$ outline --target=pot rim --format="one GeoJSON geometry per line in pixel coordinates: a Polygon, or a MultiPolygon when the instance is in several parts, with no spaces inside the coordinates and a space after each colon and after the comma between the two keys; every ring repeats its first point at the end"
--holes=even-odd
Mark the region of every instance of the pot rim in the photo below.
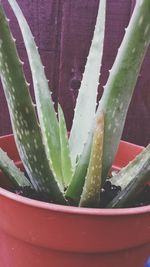
{"type": "Polygon", "coordinates": [[[13,201],[18,202],[21,204],[40,209],[55,211],[63,213],[72,214],[82,215],[99,216],[117,216],[122,215],[120,216],[129,215],[139,215],[145,213],[150,213],[150,205],[140,207],[128,208],[109,209],[93,208],[74,207],[72,206],[65,206],[57,204],[48,203],[37,200],[34,200],[26,197],[20,196],[16,194],[4,189],[0,187],[0,195],[13,201]]]}
{"type": "MultiPolygon", "coordinates": [[[[85,208],[69,206],[65,206],[57,204],[48,203],[37,200],[30,199],[26,197],[18,195],[0,187],[0,196],[2,196],[9,199],[31,207],[36,207],[36,208],[48,210],[71,214],[85,215],[94,216],[105,216],[134,215],[139,215],[145,213],[150,213],[150,205],[145,206],[141,207],[127,208],[109,209],[94,208],[85,208]]],[[[13,138],[13,134],[8,134],[10,135],[0,136],[0,140],[4,140],[7,138],[13,138]]],[[[141,149],[143,147],[133,144],[131,146],[135,146],[141,149]]],[[[17,164],[21,163],[19,159],[16,163],[17,164]]],[[[128,143],[129,142],[123,141],[120,142],[124,143],[128,143]]]]}

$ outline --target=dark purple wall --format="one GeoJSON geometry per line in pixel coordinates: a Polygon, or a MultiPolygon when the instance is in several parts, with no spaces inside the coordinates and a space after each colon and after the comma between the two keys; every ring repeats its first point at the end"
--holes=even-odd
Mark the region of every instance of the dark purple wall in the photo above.
{"type": "MultiPolygon", "coordinates": [[[[46,67],[46,71],[53,93],[53,98],[57,104],[58,99],[63,108],[67,120],[68,128],[70,128],[72,120],[76,96],[77,96],[88,51],[90,44],[95,22],[97,12],[98,0],[23,0],[18,1],[28,21],[36,39],[42,57],[43,63],[46,67]]],[[[150,119],[150,77],[149,73],[150,67],[150,50],[149,50],[140,74],[135,92],[128,115],[124,132],[123,139],[139,144],[146,145],[150,140],[150,127],[149,123],[150,119]]],[[[99,88],[99,98],[102,93],[102,87],[106,82],[108,75],[108,71],[112,65],[119,46],[124,34],[124,29],[128,24],[133,8],[135,0],[107,0],[107,17],[106,30],[105,45],[101,78],[101,84],[99,88]]],[[[18,50],[21,58],[25,63],[25,70],[28,81],[32,81],[25,50],[19,29],[16,21],[8,5],[6,0],[2,0],[8,17],[11,19],[10,23],[13,33],[17,40],[18,50]]],[[[6,134],[11,132],[9,117],[2,89],[0,87],[0,135],[6,134]]]]}

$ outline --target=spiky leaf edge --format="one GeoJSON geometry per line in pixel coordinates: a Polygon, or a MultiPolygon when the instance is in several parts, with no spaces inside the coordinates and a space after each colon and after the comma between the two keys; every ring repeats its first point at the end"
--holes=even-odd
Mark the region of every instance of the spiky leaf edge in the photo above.
{"type": "Polygon", "coordinates": [[[15,0],[8,0],[9,3],[18,21],[23,38],[25,46],[28,56],[29,62],[31,69],[34,87],[34,91],[36,100],[37,110],[39,119],[44,143],[47,156],[52,170],[55,177],[58,181],[61,188],[63,191],[62,171],[60,153],[59,127],[56,114],[54,108],[49,89],[48,81],[46,78],[43,65],[41,61],[39,53],[33,36],[29,26],[19,6],[15,0]]]}

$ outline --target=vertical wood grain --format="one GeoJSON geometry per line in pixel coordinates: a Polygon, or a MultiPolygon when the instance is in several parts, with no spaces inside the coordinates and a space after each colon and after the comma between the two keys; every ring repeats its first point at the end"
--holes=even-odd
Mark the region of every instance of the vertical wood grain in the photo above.
{"type": "MultiPolygon", "coordinates": [[[[63,20],[61,32],[61,54],[60,58],[59,99],[67,118],[68,128],[72,127],[71,126],[73,115],[73,109],[80,84],[81,79],[90,45],[96,19],[98,5],[100,1],[96,0],[89,1],[85,0],[72,1],[74,0],[61,1],[64,3],[62,9],[63,9],[62,20],[63,20]]],[[[123,37],[125,27],[127,26],[130,17],[131,1],[129,0],[122,0],[118,1],[110,0],[107,3],[107,9],[106,30],[105,43],[102,72],[101,79],[101,83],[99,89],[99,97],[101,94],[103,89],[103,85],[105,84],[108,77],[108,71],[111,67],[115,58],[118,48],[123,37]]]]}
{"type": "MultiPolygon", "coordinates": [[[[59,0],[49,0],[51,1],[43,0],[19,0],[17,1],[21,8],[30,26],[34,36],[40,52],[43,64],[46,68],[46,74],[49,81],[50,87],[53,93],[54,101],[58,102],[57,101],[58,75],[59,77],[58,68],[59,61],[58,58],[58,47],[59,49],[58,40],[58,34],[60,26],[58,20],[59,0]]],[[[34,99],[33,90],[32,79],[28,61],[22,37],[15,17],[9,5],[8,4],[7,0],[2,0],[2,3],[6,12],[7,16],[10,20],[10,26],[12,30],[14,36],[17,40],[17,45],[18,51],[22,61],[24,61],[24,68],[27,79],[31,84],[31,93],[34,99]]],[[[0,136],[12,132],[9,117],[7,106],[2,88],[0,85],[0,136]]]]}
{"type": "Polygon", "coordinates": [[[60,59],[60,64],[59,89],[59,101],[62,106],[66,116],[68,128],[70,129],[72,121],[73,115],[76,96],[77,96],[84,67],[89,48],[96,17],[97,14],[98,0],[87,1],[81,0],[76,1],[72,0],[62,1],[62,21],[61,36],[60,59]]]}
{"type": "MultiPolygon", "coordinates": [[[[145,146],[146,145],[150,142],[150,77],[149,73],[150,67],[150,47],[148,50],[138,78],[135,90],[130,106],[127,117],[123,135],[122,138],[125,140],[141,145],[145,146]]],[[[131,3],[131,14],[132,14],[136,1],[137,0],[132,0],[131,3]]]]}
{"type": "MultiPolygon", "coordinates": [[[[51,89],[53,93],[53,97],[55,102],[59,101],[63,108],[67,122],[68,130],[71,127],[75,103],[83,73],[87,55],[90,45],[96,19],[97,11],[99,0],[18,0],[19,3],[29,23],[39,48],[43,63],[46,67],[46,73],[47,77],[50,81],[51,89]]],[[[150,77],[149,73],[150,65],[150,48],[141,70],[131,105],[129,110],[123,135],[123,139],[142,145],[146,145],[150,140],[150,77]]],[[[135,4],[135,0],[107,0],[107,17],[103,64],[101,72],[99,91],[99,100],[103,91],[103,86],[106,82],[108,77],[109,71],[113,63],[124,34],[124,30],[127,26],[135,4]]],[[[32,79],[24,45],[16,20],[6,0],[1,0],[4,6],[8,17],[11,19],[10,23],[13,33],[17,40],[17,46],[22,60],[25,61],[25,72],[28,80],[31,84],[31,91],[33,98],[32,79]]],[[[3,92],[0,85],[0,135],[10,133],[11,129],[7,107],[3,92]]]]}

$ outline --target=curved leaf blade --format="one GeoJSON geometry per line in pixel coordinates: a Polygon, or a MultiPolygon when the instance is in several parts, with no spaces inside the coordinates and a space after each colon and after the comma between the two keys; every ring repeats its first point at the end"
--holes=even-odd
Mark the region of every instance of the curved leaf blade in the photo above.
{"type": "Polygon", "coordinates": [[[27,186],[31,188],[33,188],[33,186],[30,182],[25,176],[24,173],[19,170],[11,159],[8,157],[6,152],[4,152],[0,147],[0,168],[9,178],[12,182],[14,186],[24,187],[27,186]]]}
{"type": "Polygon", "coordinates": [[[11,121],[16,142],[19,153],[30,179],[34,187],[38,191],[43,191],[47,192],[50,196],[51,200],[57,203],[66,203],[66,202],[58,186],[50,169],[48,160],[47,159],[41,135],[41,132],[37,120],[33,104],[29,93],[29,89],[23,73],[22,63],[19,58],[14,41],[10,32],[8,22],[2,9],[0,5],[0,73],[4,91],[8,105],[11,121]]]}
{"type": "Polygon", "coordinates": [[[84,146],[83,152],[79,158],[77,164],[75,168],[75,171],[68,187],[65,195],[69,202],[69,203],[77,206],[79,203],[83,189],[89,163],[91,151],[92,141],[93,135],[92,130],[89,134],[87,143],[84,146]]]}
{"type": "Polygon", "coordinates": [[[102,57],[104,40],[105,18],[106,4],[106,0],[101,0],[99,6],[96,24],[93,38],[86,64],[81,85],[79,92],[75,109],[74,118],[69,141],[71,154],[71,158],[73,166],[73,169],[75,169],[77,158],[79,158],[83,151],[84,145],[87,141],[88,137],[88,133],[91,131],[95,114],[96,108],[97,97],[97,93],[99,81],[101,63],[102,57]]]}
{"type": "Polygon", "coordinates": [[[124,38],[118,51],[118,53],[112,68],[107,82],[104,88],[104,92],[99,105],[101,106],[104,112],[105,120],[104,150],[102,178],[104,183],[112,164],[116,152],[119,144],[123,129],[128,109],[133,93],[135,86],[145,54],[150,43],[150,1],[148,0],[139,1],[137,0],[135,8],[128,26],[126,30],[124,38]]]}
{"type": "Polygon", "coordinates": [[[62,109],[60,105],[58,105],[58,109],[59,127],[60,138],[61,152],[61,161],[62,171],[64,186],[65,187],[68,185],[72,178],[73,173],[71,161],[70,154],[69,144],[68,139],[68,134],[65,121],[64,115],[62,109]]]}
{"type": "Polygon", "coordinates": [[[82,207],[99,207],[100,199],[101,178],[102,166],[103,146],[104,126],[104,116],[102,111],[98,110],[97,114],[96,125],[94,130],[94,134],[93,138],[92,147],[89,165],[85,182],[79,205],[82,207]]]}
{"type": "Polygon", "coordinates": [[[121,171],[114,176],[111,180],[112,183],[118,186],[121,186],[122,189],[120,193],[109,203],[107,207],[110,208],[120,208],[125,207],[128,202],[134,199],[135,199],[142,190],[147,182],[150,181],[150,145],[148,145],[138,156],[125,167],[121,169],[121,171]]]}
{"type": "Polygon", "coordinates": [[[37,110],[41,128],[43,140],[45,147],[46,153],[52,170],[61,187],[63,188],[62,181],[62,173],[61,164],[60,151],[59,128],[57,118],[54,108],[49,89],[48,82],[45,75],[44,68],[41,61],[39,53],[32,34],[28,24],[19,6],[15,0],[8,0],[9,3],[16,17],[20,27],[24,41],[25,46],[27,51],[29,61],[31,69],[34,87],[35,99],[36,97],[37,110]]]}

